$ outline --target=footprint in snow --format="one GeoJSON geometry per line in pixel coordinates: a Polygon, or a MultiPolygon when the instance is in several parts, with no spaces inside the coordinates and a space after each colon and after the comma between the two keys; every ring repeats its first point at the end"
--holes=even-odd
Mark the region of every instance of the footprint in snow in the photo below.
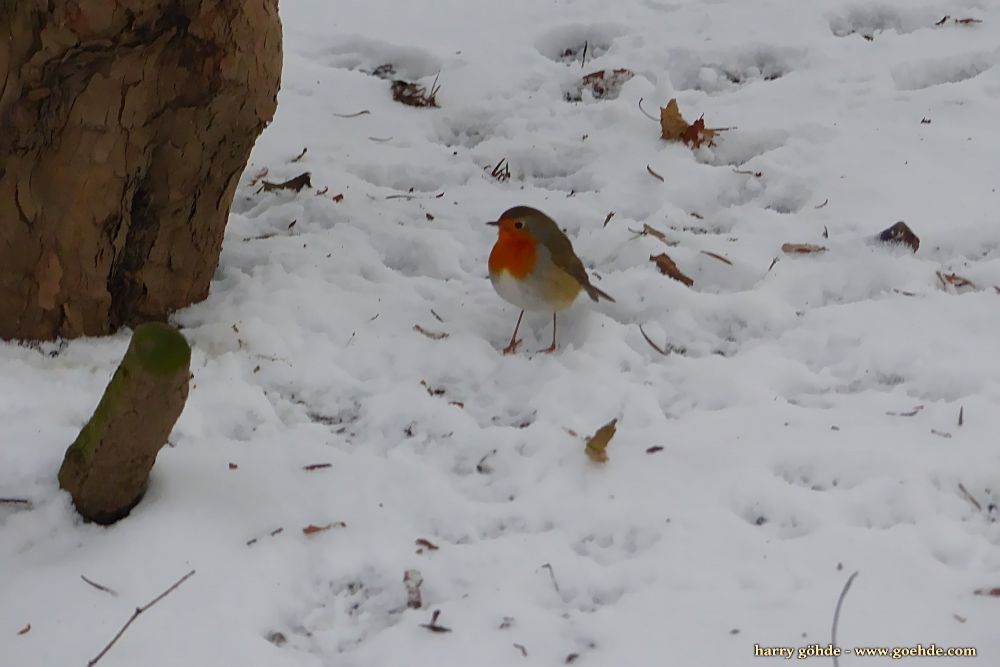
{"type": "Polygon", "coordinates": [[[722,53],[703,53],[685,49],[674,49],[669,52],[667,67],[672,85],[677,90],[696,90],[710,94],[728,92],[753,83],[775,81],[806,65],[806,51],[800,49],[776,47],[768,45],[754,45],[722,53]]]}
{"type": "Polygon", "coordinates": [[[424,48],[400,46],[378,40],[362,37],[348,37],[324,52],[317,54],[320,59],[327,62],[330,67],[358,71],[388,79],[402,79],[413,81],[438,74],[442,67],[442,61],[424,48]]]}
{"type": "Polygon", "coordinates": [[[583,61],[585,52],[587,61],[598,58],[609,51],[615,39],[627,32],[623,26],[611,23],[577,24],[561,26],[550,30],[540,36],[536,41],[536,48],[545,57],[556,62],[571,64],[583,61]]]}
{"type": "Polygon", "coordinates": [[[892,69],[892,76],[897,88],[901,90],[919,90],[942,84],[962,82],[976,77],[994,67],[1000,57],[1000,53],[994,51],[963,54],[946,58],[903,63],[892,69]]]}
{"type": "Polygon", "coordinates": [[[924,28],[931,28],[947,11],[926,7],[902,9],[876,3],[855,5],[827,16],[831,32],[838,37],[846,37],[857,34],[871,40],[878,32],[891,31],[901,34],[908,34],[924,28]]]}

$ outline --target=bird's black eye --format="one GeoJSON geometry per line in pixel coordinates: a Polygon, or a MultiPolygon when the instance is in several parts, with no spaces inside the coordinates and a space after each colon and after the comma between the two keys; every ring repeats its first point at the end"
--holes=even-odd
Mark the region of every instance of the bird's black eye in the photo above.
{"type": "Polygon", "coordinates": [[[514,223],[515,228],[520,229],[524,226],[522,221],[518,221],[514,223]]]}

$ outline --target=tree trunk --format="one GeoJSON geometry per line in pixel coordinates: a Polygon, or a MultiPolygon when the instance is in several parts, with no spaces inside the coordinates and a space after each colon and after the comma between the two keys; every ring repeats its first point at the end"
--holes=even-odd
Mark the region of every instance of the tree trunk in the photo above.
{"type": "Polygon", "coordinates": [[[119,326],[164,319],[170,312],[205,298],[217,263],[231,201],[255,140],[274,114],[281,69],[281,28],[275,0],[0,0],[0,338],[44,339],[113,333],[119,326]]]}
{"type": "Polygon", "coordinates": [[[183,335],[173,327],[160,323],[147,323],[136,327],[128,349],[91,418],[67,451],[58,475],[60,487],[69,492],[79,513],[86,519],[103,524],[111,523],[127,515],[143,496],[151,470],[158,452],[167,442],[169,435],[185,404],[188,393],[191,350],[183,335]]]}

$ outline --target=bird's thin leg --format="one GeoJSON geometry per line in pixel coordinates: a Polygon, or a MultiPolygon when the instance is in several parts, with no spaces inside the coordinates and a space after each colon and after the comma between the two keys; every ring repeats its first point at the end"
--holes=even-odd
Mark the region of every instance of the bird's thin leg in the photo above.
{"type": "Polygon", "coordinates": [[[544,349],[539,351],[541,353],[552,353],[556,351],[556,313],[553,313],[553,332],[552,343],[550,347],[544,349]]]}
{"type": "Polygon", "coordinates": [[[516,323],[514,331],[510,341],[509,345],[502,350],[503,354],[510,354],[515,352],[521,341],[517,340],[517,333],[525,310],[522,309],[516,323]]]}

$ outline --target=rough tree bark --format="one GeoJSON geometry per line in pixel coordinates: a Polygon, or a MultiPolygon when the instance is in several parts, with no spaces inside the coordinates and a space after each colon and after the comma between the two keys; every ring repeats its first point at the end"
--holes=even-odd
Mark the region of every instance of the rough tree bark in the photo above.
{"type": "Polygon", "coordinates": [[[165,319],[170,312],[204,298],[217,263],[232,197],[254,141],[274,114],[281,67],[281,29],[275,0],[0,0],[0,338],[46,339],[110,333],[122,325],[165,319]]]}
{"type": "Polygon", "coordinates": [[[103,524],[111,523],[127,515],[143,496],[157,453],[166,443],[170,433],[185,404],[188,393],[191,350],[183,335],[169,324],[147,323],[136,327],[130,345],[91,418],[67,451],[58,475],[60,487],[69,492],[79,513],[86,519],[103,524]]]}

